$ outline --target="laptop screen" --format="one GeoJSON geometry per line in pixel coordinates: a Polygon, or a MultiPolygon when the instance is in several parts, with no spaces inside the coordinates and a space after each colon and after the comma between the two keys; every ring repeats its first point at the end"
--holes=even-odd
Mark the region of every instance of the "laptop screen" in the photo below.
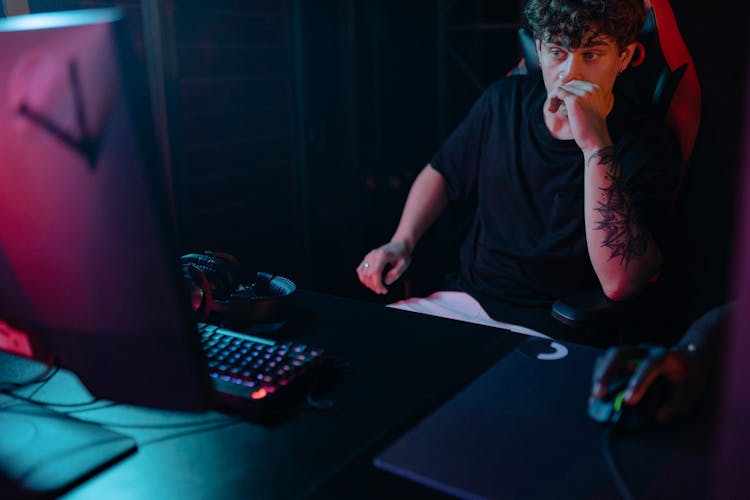
{"type": "Polygon", "coordinates": [[[116,9],[103,9],[12,17],[0,22],[0,159],[0,316],[3,320],[0,347],[22,355],[43,358],[52,353],[63,366],[74,371],[95,396],[130,403],[179,409],[195,409],[205,406],[209,386],[181,278],[162,169],[156,155],[143,69],[136,62],[125,21],[116,9]]]}

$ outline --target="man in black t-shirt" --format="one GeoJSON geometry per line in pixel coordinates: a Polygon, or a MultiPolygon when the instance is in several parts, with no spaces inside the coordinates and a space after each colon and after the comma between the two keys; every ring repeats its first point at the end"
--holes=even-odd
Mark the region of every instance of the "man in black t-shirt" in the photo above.
{"type": "Polygon", "coordinates": [[[558,297],[600,286],[609,298],[619,301],[635,295],[661,267],[660,244],[678,174],[679,148],[666,129],[639,111],[616,82],[629,65],[644,18],[643,0],[529,0],[524,11],[536,42],[542,76],[512,76],[492,84],[412,184],[400,221],[391,241],[369,252],[356,270],[362,283],[380,295],[409,267],[412,250],[420,238],[450,202],[471,200],[476,203],[476,212],[460,253],[460,288],[478,300],[494,319],[510,321],[501,305],[546,308],[558,297]],[[382,277],[388,263],[393,267],[382,277]]]}

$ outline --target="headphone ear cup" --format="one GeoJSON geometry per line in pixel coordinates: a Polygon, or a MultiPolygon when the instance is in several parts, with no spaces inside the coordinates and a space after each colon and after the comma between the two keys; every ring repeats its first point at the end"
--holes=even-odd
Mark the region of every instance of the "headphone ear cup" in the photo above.
{"type": "Polygon", "coordinates": [[[234,255],[224,252],[215,252],[210,250],[204,251],[205,255],[206,255],[223,261],[235,268],[239,267],[239,261],[234,255]]]}
{"type": "Polygon", "coordinates": [[[237,291],[230,295],[226,315],[228,319],[243,325],[258,324],[278,324],[283,325],[291,315],[295,304],[296,293],[296,285],[290,280],[284,277],[271,275],[267,273],[259,272],[254,282],[248,285],[240,285],[237,291]]]}
{"type": "Polygon", "coordinates": [[[206,276],[212,297],[216,299],[227,299],[236,287],[235,273],[239,265],[237,259],[229,254],[208,252],[204,254],[194,253],[183,255],[180,260],[183,265],[191,265],[197,268],[206,276]]]}
{"type": "Polygon", "coordinates": [[[202,254],[194,253],[183,255],[180,260],[185,278],[189,283],[191,303],[198,321],[208,322],[212,320],[238,325],[243,328],[256,325],[266,325],[275,329],[283,325],[291,315],[295,302],[296,285],[290,280],[284,277],[261,272],[257,273],[254,283],[236,286],[236,274],[240,265],[232,254],[208,252],[202,254]]]}
{"type": "Polygon", "coordinates": [[[206,321],[211,311],[211,305],[213,301],[211,293],[211,287],[205,274],[199,267],[191,263],[182,263],[183,274],[189,288],[191,308],[198,321],[206,321]]]}

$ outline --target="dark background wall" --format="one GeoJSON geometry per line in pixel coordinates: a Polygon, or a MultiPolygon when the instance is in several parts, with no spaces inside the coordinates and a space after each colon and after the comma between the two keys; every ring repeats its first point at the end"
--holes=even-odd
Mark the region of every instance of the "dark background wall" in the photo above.
{"type": "Polygon", "coordinates": [[[310,182],[314,198],[311,207],[316,224],[313,228],[313,282],[316,289],[383,302],[399,298],[399,286],[388,297],[376,297],[358,284],[354,270],[367,250],[390,239],[412,180],[430,160],[438,145],[458,122],[488,83],[502,75],[517,62],[519,51],[516,40],[519,15],[518,2],[417,0],[408,2],[365,0],[353,2],[302,2],[302,25],[305,92],[304,98],[310,182]]]}
{"type": "MultiPolygon", "coordinates": [[[[218,249],[235,253],[250,268],[289,275],[303,287],[377,301],[395,300],[399,293],[378,299],[358,284],[354,269],[366,251],[391,237],[411,181],[489,82],[503,75],[520,57],[515,35],[520,19],[520,0],[243,0],[175,0],[144,11],[140,0],[30,0],[31,12],[117,5],[127,11],[141,57],[163,62],[162,124],[169,133],[168,156],[180,209],[184,251],[218,249]]],[[[724,299],[731,254],[735,178],[738,166],[742,103],[746,89],[747,6],[712,9],[701,3],[673,1],[676,17],[695,60],[703,91],[703,120],[693,165],[686,180],[686,205],[681,207],[680,226],[684,290],[696,310],[724,299]]]]}
{"type": "Polygon", "coordinates": [[[726,300],[727,291],[731,283],[731,263],[733,258],[735,206],[742,147],[745,102],[750,96],[747,91],[749,68],[745,67],[750,41],[748,34],[748,4],[744,2],[721,6],[702,3],[672,1],[675,15],[686,43],[694,59],[702,90],[702,119],[693,160],[687,173],[681,207],[677,218],[679,241],[679,267],[683,271],[679,288],[685,300],[684,312],[693,317],[707,307],[726,300]]]}

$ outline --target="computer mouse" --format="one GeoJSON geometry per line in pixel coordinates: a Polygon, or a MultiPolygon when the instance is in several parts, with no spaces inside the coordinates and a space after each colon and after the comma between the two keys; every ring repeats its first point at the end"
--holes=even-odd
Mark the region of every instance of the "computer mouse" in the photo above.
{"type": "Polygon", "coordinates": [[[627,404],[624,400],[624,395],[629,379],[625,377],[618,377],[609,382],[607,393],[600,398],[590,397],[588,407],[589,416],[596,421],[625,429],[635,429],[647,427],[657,423],[656,417],[659,409],[670,397],[669,382],[663,377],[659,377],[653,381],[640,401],[634,405],[627,404]]]}
{"type": "Polygon", "coordinates": [[[626,389],[628,381],[628,377],[618,376],[609,381],[607,391],[603,396],[599,397],[593,395],[589,396],[588,409],[589,416],[596,421],[602,423],[609,423],[615,413],[621,411],[621,406],[625,389],[626,389]]]}

